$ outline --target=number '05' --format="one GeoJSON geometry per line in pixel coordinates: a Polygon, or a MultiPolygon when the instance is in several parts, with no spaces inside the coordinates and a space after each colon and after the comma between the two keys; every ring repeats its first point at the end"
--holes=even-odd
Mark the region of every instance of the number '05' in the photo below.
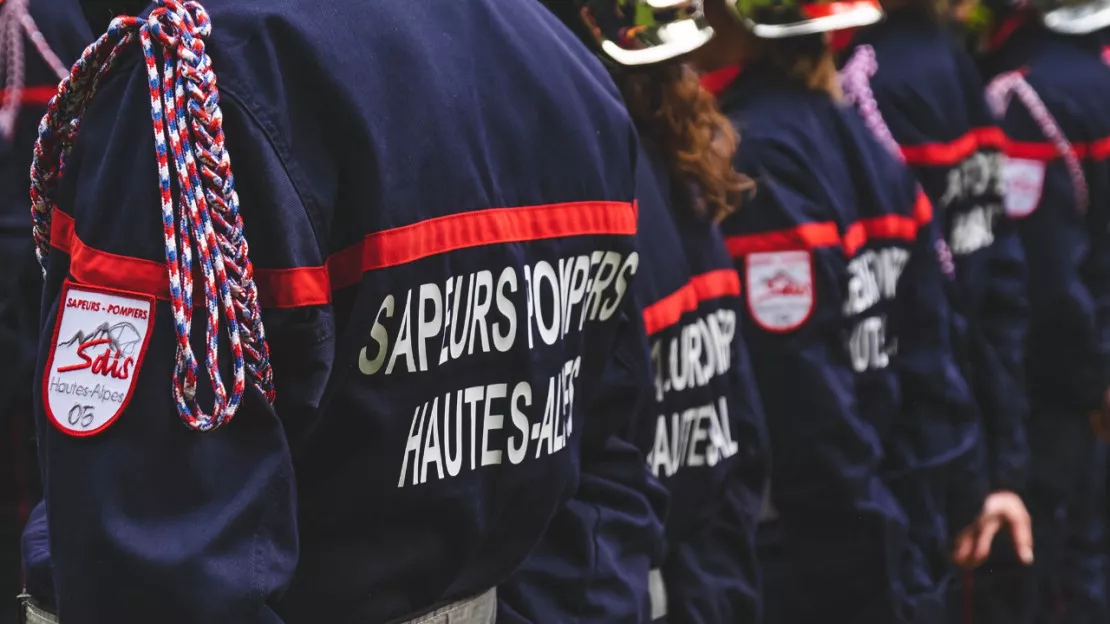
{"type": "Polygon", "coordinates": [[[90,405],[82,405],[76,404],[69,410],[67,420],[71,426],[83,428],[87,428],[91,425],[94,418],[94,406],[90,405]]]}

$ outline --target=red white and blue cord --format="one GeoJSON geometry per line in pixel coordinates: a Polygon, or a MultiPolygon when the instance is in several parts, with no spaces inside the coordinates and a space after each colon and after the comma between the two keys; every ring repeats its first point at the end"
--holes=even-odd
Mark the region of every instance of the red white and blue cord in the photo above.
{"type": "Polygon", "coordinates": [[[40,124],[31,173],[32,214],[38,259],[45,270],[50,250],[50,228],[58,187],[84,113],[102,79],[137,37],[141,45],[147,72],[160,190],[166,263],[177,344],[172,392],[177,411],[189,428],[208,432],[229,422],[240,405],[248,378],[271,403],[274,398],[271,366],[248,249],[223,132],[216,78],[203,40],[211,34],[210,18],[199,3],[157,0],[148,18],[124,16],[114,19],[105,34],[87,48],[60,86],[40,124]],[[194,302],[194,261],[200,266],[206,318],[206,371],[214,398],[210,414],[196,400],[199,366],[190,340],[194,302]],[[221,315],[226,323],[233,377],[230,392],[223,383],[218,356],[221,315]]]}

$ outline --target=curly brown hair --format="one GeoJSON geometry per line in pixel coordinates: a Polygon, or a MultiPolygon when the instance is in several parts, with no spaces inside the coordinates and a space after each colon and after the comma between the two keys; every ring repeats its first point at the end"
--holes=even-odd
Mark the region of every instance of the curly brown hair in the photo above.
{"type": "Polygon", "coordinates": [[[679,179],[693,186],[696,191],[692,207],[697,213],[710,216],[718,222],[737,209],[745,192],[755,186],[750,179],[734,170],[732,160],[738,147],[738,136],[731,123],[717,108],[714,96],[704,88],[694,70],[684,64],[667,64],[639,70],[618,73],[615,77],[633,119],[639,128],[660,145],[668,156],[673,174],[679,179]]]}

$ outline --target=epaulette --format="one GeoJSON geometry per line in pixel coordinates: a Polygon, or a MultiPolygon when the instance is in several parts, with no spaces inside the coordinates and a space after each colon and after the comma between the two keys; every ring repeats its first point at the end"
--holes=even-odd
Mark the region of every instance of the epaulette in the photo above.
{"type": "Polygon", "coordinates": [[[225,145],[216,79],[204,42],[213,29],[208,15],[200,3],[157,0],[148,18],[122,16],[113,20],[106,33],[89,46],[64,79],[41,122],[31,172],[32,213],[37,255],[45,273],[51,245],[51,224],[58,188],[84,113],[104,76],[137,38],[145,58],[160,189],[166,266],[177,340],[172,392],[178,413],[187,426],[198,431],[211,431],[229,422],[239,408],[248,378],[272,403],[274,392],[269,354],[228,152],[225,145]],[[214,399],[209,414],[197,402],[198,361],[190,342],[194,302],[194,261],[202,274],[203,310],[206,315],[206,368],[214,399]],[[218,352],[221,316],[226,325],[232,356],[233,383],[228,392],[220,373],[218,352]]]}

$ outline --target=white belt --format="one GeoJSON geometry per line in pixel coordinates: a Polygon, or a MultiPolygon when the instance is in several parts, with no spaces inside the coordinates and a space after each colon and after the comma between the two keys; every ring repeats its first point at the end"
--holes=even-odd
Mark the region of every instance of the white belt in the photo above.
{"type": "MultiPolygon", "coordinates": [[[[447,605],[430,613],[403,622],[402,624],[494,624],[496,616],[496,590],[492,589],[477,596],[447,605]]],[[[27,594],[19,596],[23,601],[24,624],[59,624],[59,619],[55,614],[41,607],[27,594]]]]}
{"type": "Polygon", "coordinates": [[[663,577],[660,569],[656,568],[651,570],[649,574],[649,591],[651,602],[651,616],[652,622],[666,616],[668,611],[667,602],[666,590],[663,577]]]}

